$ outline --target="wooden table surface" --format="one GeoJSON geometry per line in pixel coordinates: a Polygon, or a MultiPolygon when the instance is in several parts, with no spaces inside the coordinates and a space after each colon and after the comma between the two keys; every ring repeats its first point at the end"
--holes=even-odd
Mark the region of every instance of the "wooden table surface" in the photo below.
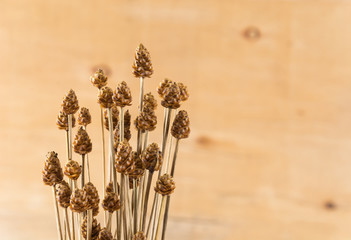
{"type": "MultiPolygon", "coordinates": [[[[151,52],[155,73],[151,79],[146,81],[146,90],[154,93],[158,83],[166,77],[187,84],[192,97],[181,108],[189,110],[192,131],[190,138],[181,142],[176,175],[177,188],[172,199],[169,224],[168,239],[234,240],[345,240],[351,238],[351,30],[351,2],[344,0],[205,0],[169,1],[153,0],[62,1],[46,0],[19,1],[1,0],[0,5],[0,117],[0,239],[9,240],[35,239],[39,240],[56,239],[54,214],[50,189],[42,184],[41,171],[46,153],[55,149],[64,160],[65,152],[65,133],[57,129],[55,122],[62,97],[71,88],[77,92],[80,105],[90,108],[93,115],[93,124],[87,128],[93,140],[93,150],[90,159],[93,171],[92,178],[101,191],[101,160],[99,122],[99,107],[96,102],[96,89],[89,83],[89,75],[99,67],[105,69],[110,77],[109,85],[114,88],[119,81],[126,80],[134,93],[134,104],[130,109],[134,118],[137,106],[138,81],[131,74],[134,50],[141,41],[151,52]]],[[[157,112],[160,125],[150,136],[151,141],[160,142],[163,111],[160,106],[157,112]]],[[[132,141],[135,147],[135,132],[132,141]]]]}

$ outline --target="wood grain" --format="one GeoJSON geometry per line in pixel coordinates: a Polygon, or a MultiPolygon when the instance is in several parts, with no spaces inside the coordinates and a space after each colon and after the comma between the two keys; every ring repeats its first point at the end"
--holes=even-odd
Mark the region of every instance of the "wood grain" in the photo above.
{"type": "MultiPolygon", "coordinates": [[[[343,0],[228,0],[180,1],[142,0],[107,1],[1,0],[0,5],[0,71],[2,76],[0,82],[0,144],[0,225],[1,239],[56,239],[55,222],[50,190],[41,183],[41,168],[47,151],[56,150],[64,160],[65,152],[64,133],[56,128],[55,121],[63,95],[71,88],[76,90],[81,106],[89,107],[93,115],[93,124],[87,128],[93,140],[93,152],[90,156],[94,180],[101,189],[100,139],[96,90],[89,82],[89,76],[98,67],[103,67],[109,73],[110,87],[115,87],[118,81],[126,80],[136,95],[139,83],[131,75],[134,48],[141,42],[150,50],[155,70],[154,76],[146,82],[146,90],[155,92],[156,86],[164,77],[183,82],[190,87],[191,97],[183,107],[189,110],[192,124],[191,138],[181,142],[176,177],[177,188],[171,203],[168,239],[279,240],[313,239],[324,240],[350,240],[351,204],[351,127],[351,29],[347,26],[351,19],[351,2],[343,0]]],[[[160,142],[160,126],[151,136],[152,141],[160,142]]],[[[162,109],[158,108],[158,120],[162,123],[162,109]]],[[[134,117],[137,108],[135,103],[131,111],[134,117]]]]}

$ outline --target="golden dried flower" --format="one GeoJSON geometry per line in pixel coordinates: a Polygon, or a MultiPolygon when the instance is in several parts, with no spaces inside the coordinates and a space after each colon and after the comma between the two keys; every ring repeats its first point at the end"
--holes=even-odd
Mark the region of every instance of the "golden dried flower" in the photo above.
{"type": "Polygon", "coordinates": [[[144,164],[146,169],[147,169],[151,172],[158,171],[160,168],[162,164],[162,155],[160,150],[157,144],[155,143],[151,143],[142,154],[142,160],[144,164]]]}
{"type": "Polygon", "coordinates": [[[134,123],[136,128],[139,130],[143,131],[141,132],[148,131],[153,131],[156,127],[157,122],[157,118],[154,111],[146,106],[142,109],[142,111],[137,117],[134,123]]]}
{"type": "Polygon", "coordinates": [[[84,185],[83,190],[86,196],[86,205],[87,209],[92,209],[96,208],[99,204],[100,199],[99,198],[98,192],[95,186],[90,182],[89,182],[84,185]]]}
{"type": "Polygon", "coordinates": [[[132,239],[133,240],[146,240],[146,238],[145,234],[141,231],[139,232],[138,232],[135,234],[134,235],[132,239]]]}
{"type": "Polygon", "coordinates": [[[75,189],[75,190],[71,196],[70,201],[70,209],[74,212],[80,213],[86,211],[87,209],[87,205],[86,196],[84,190],[80,189],[75,189]]]}
{"type": "Polygon", "coordinates": [[[163,98],[167,91],[170,86],[174,83],[173,81],[168,79],[164,79],[164,81],[160,83],[158,88],[157,91],[160,97],[163,98]]]}
{"type": "Polygon", "coordinates": [[[157,106],[157,101],[153,95],[152,95],[151,92],[148,93],[143,96],[143,105],[144,103],[143,107],[153,109],[151,110],[156,110],[157,106]]]}
{"type": "Polygon", "coordinates": [[[187,87],[182,83],[178,83],[178,85],[180,92],[180,97],[181,101],[186,101],[189,97],[189,93],[187,87]]]}
{"type": "Polygon", "coordinates": [[[69,178],[73,180],[77,180],[79,177],[81,173],[81,167],[78,162],[74,161],[75,160],[69,160],[65,166],[65,169],[64,174],[69,178]]]}
{"type": "Polygon", "coordinates": [[[108,78],[108,77],[104,75],[104,73],[102,69],[98,69],[90,78],[90,80],[94,86],[100,89],[105,86],[106,86],[108,78]]]}
{"type": "MultiPolygon", "coordinates": [[[[99,235],[99,233],[101,229],[100,223],[97,222],[96,218],[93,218],[92,225],[91,240],[97,240],[99,235]]],[[[83,238],[87,239],[87,215],[84,219],[82,224],[81,225],[81,231],[83,238]]]]}
{"type": "Polygon", "coordinates": [[[132,152],[132,160],[134,165],[134,169],[133,171],[129,173],[129,178],[132,179],[139,179],[143,176],[145,169],[145,165],[143,161],[142,162],[141,157],[137,152],[133,151],[132,152]]]}
{"type": "Polygon", "coordinates": [[[179,111],[175,118],[172,126],[171,131],[172,136],[178,139],[188,138],[190,133],[190,121],[187,112],[184,110],[180,111],[179,111]]]}
{"type": "Polygon", "coordinates": [[[62,107],[63,112],[68,115],[71,114],[73,114],[77,112],[79,108],[77,97],[75,93],[71,88],[70,90],[65,96],[61,105],[62,107]]]}
{"type": "Polygon", "coordinates": [[[68,208],[70,204],[71,189],[70,188],[68,184],[64,179],[61,183],[55,185],[56,191],[56,197],[57,201],[61,207],[66,208],[68,208]]]}
{"type": "Polygon", "coordinates": [[[166,91],[161,102],[161,105],[166,108],[175,109],[179,108],[180,106],[181,99],[180,96],[180,90],[177,84],[178,83],[172,83],[167,89],[166,87],[166,91]]]}
{"type": "Polygon", "coordinates": [[[59,183],[63,180],[63,172],[61,167],[60,162],[57,156],[58,154],[53,151],[49,152],[45,161],[43,171],[42,170],[44,184],[47,185],[52,186],[59,183]]]}
{"type": "Polygon", "coordinates": [[[113,105],[113,99],[112,101],[113,94],[113,90],[109,87],[105,86],[99,90],[98,97],[98,102],[101,106],[103,108],[111,108],[113,105]]]}
{"type": "MultiPolygon", "coordinates": [[[[112,121],[113,129],[115,129],[118,124],[119,118],[119,111],[117,106],[113,105],[111,108],[112,121]]],[[[104,111],[104,125],[107,130],[109,130],[109,124],[108,115],[108,111],[106,108],[104,111]]]]}
{"type": "Polygon", "coordinates": [[[79,112],[78,117],[78,124],[84,126],[86,126],[91,123],[91,115],[88,108],[82,107],[79,112]]]}
{"type": "Polygon", "coordinates": [[[138,78],[141,77],[150,77],[153,73],[153,69],[149,52],[148,51],[143,45],[144,44],[140,44],[136,50],[135,57],[135,61],[133,64],[133,72],[134,76],[138,78]]]}
{"type": "MultiPolygon", "coordinates": [[[[57,119],[56,123],[59,129],[68,131],[68,115],[66,114],[62,111],[60,111],[58,117],[57,115],[57,119]]],[[[75,124],[76,120],[73,114],[72,117],[72,127],[75,127],[75,124]]]]}
{"type": "Polygon", "coordinates": [[[100,231],[99,235],[98,240],[113,240],[113,236],[112,233],[105,228],[104,228],[100,231]]]}
{"type": "Polygon", "coordinates": [[[109,212],[112,213],[115,211],[119,210],[121,207],[121,203],[117,194],[118,193],[111,192],[113,193],[108,193],[106,194],[104,200],[103,198],[102,206],[104,210],[109,212]]]}
{"type": "Polygon", "coordinates": [[[134,170],[134,166],[132,160],[132,148],[129,143],[125,140],[119,144],[117,150],[116,155],[116,159],[115,163],[117,172],[125,174],[129,174],[128,173],[133,171],[134,170]]]}
{"type": "Polygon", "coordinates": [[[115,104],[120,107],[130,106],[132,101],[132,97],[130,89],[125,81],[124,81],[120,83],[119,83],[114,93],[112,98],[115,104]]]}
{"type": "Polygon", "coordinates": [[[86,130],[82,127],[81,126],[76,135],[73,143],[74,149],[75,152],[81,155],[87,154],[92,151],[92,144],[88,134],[87,134],[86,130]]]}
{"type": "Polygon", "coordinates": [[[174,192],[175,187],[175,183],[173,179],[170,175],[166,174],[164,174],[157,180],[155,190],[158,193],[164,196],[167,195],[169,195],[174,192]]]}

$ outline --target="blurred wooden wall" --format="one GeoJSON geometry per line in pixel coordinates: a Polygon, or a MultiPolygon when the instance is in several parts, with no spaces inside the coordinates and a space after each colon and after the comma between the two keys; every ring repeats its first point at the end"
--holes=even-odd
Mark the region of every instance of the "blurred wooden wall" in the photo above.
{"type": "MultiPolygon", "coordinates": [[[[64,160],[65,152],[64,133],[56,128],[55,121],[62,97],[71,88],[76,90],[81,106],[89,106],[94,118],[89,130],[94,143],[94,150],[90,157],[93,170],[92,178],[101,187],[100,140],[98,116],[99,108],[96,102],[96,89],[89,83],[89,76],[98,67],[102,67],[108,72],[111,88],[124,79],[130,85],[137,102],[138,82],[132,77],[131,68],[135,48],[141,41],[150,50],[156,74],[146,84],[147,91],[154,91],[164,77],[183,82],[189,87],[191,98],[182,107],[190,112],[192,128],[191,138],[181,142],[176,178],[177,186],[171,205],[168,239],[278,240],[344,240],[351,238],[351,30],[351,2],[344,0],[202,0],[171,1],[153,0],[62,1],[50,0],[1,0],[0,5],[0,160],[0,238],[12,240],[33,239],[56,239],[54,214],[50,189],[41,183],[41,169],[47,152],[55,149],[64,160]]],[[[151,141],[160,141],[161,126],[151,136],[151,141]]],[[[158,120],[162,123],[162,109],[158,108],[158,120]]],[[[135,117],[137,103],[130,109],[135,117]]]]}

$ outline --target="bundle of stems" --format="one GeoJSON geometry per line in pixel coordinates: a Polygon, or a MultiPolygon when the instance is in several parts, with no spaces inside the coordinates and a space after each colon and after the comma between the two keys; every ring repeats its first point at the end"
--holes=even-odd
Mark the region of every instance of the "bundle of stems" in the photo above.
{"type": "Polygon", "coordinates": [[[91,83],[98,88],[98,102],[100,106],[100,114],[103,179],[102,183],[103,191],[101,204],[97,189],[91,181],[88,155],[93,149],[93,145],[88,133],[87,125],[91,123],[91,116],[89,110],[84,107],[80,108],[76,94],[72,89],[64,96],[56,123],[59,129],[65,130],[66,148],[66,159],[63,170],[57,153],[51,151],[47,156],[42,174],[44,184],[52,187],[54,196],[54,203],[59,240],[73,240],[77,239],[100,240],[128,240],[165,239],[170,200],[171,195],[176,187],[173,178],[180,140],[188,137],[190,132],[188,116],[186,110],[178,111],[181,103],[187,100],[189,96],[186,85],[166,79],[160,83],[157,92],[161,99],[161,105],[164,109],[162,140],[160,147],[156,142],[149,143],[149,135],[156,128],[157,122],[156,112],[158,103],[152,93],[144,94],[145,79],[150,78],[153,73],[153,69],[149,52],[141,43],[136,50],[133,66],[133,74],[140,82],[138,113],[133,123],[137,131],[135,151],[130,143],[131,137],[131,117],[128,109],[132,104],[132,95],[129,87],[125,81],[119,82],[114,92],[107,84],[107,77],[102,69],[98,69],[90,78],[91,83]],[[158,170],[151,210],[149,209],[151,186],[158,170]],[[96,217],[99,213],[100,203],[103,209],[104,219],[103,224],[99,223],[96,217]],[[73,140],[73,129],[76,125],[75,115],[78,111],[77,123],[79,127],[73,140]],[[104,144],[107,135],[109,145],[104,144]],[[81,159],[76,162],[73,158],[81,159]],[[73,156],[73,152],[80,156],[73,156]],[[172,112],[174,115],[172,123],[172,112]]]}

